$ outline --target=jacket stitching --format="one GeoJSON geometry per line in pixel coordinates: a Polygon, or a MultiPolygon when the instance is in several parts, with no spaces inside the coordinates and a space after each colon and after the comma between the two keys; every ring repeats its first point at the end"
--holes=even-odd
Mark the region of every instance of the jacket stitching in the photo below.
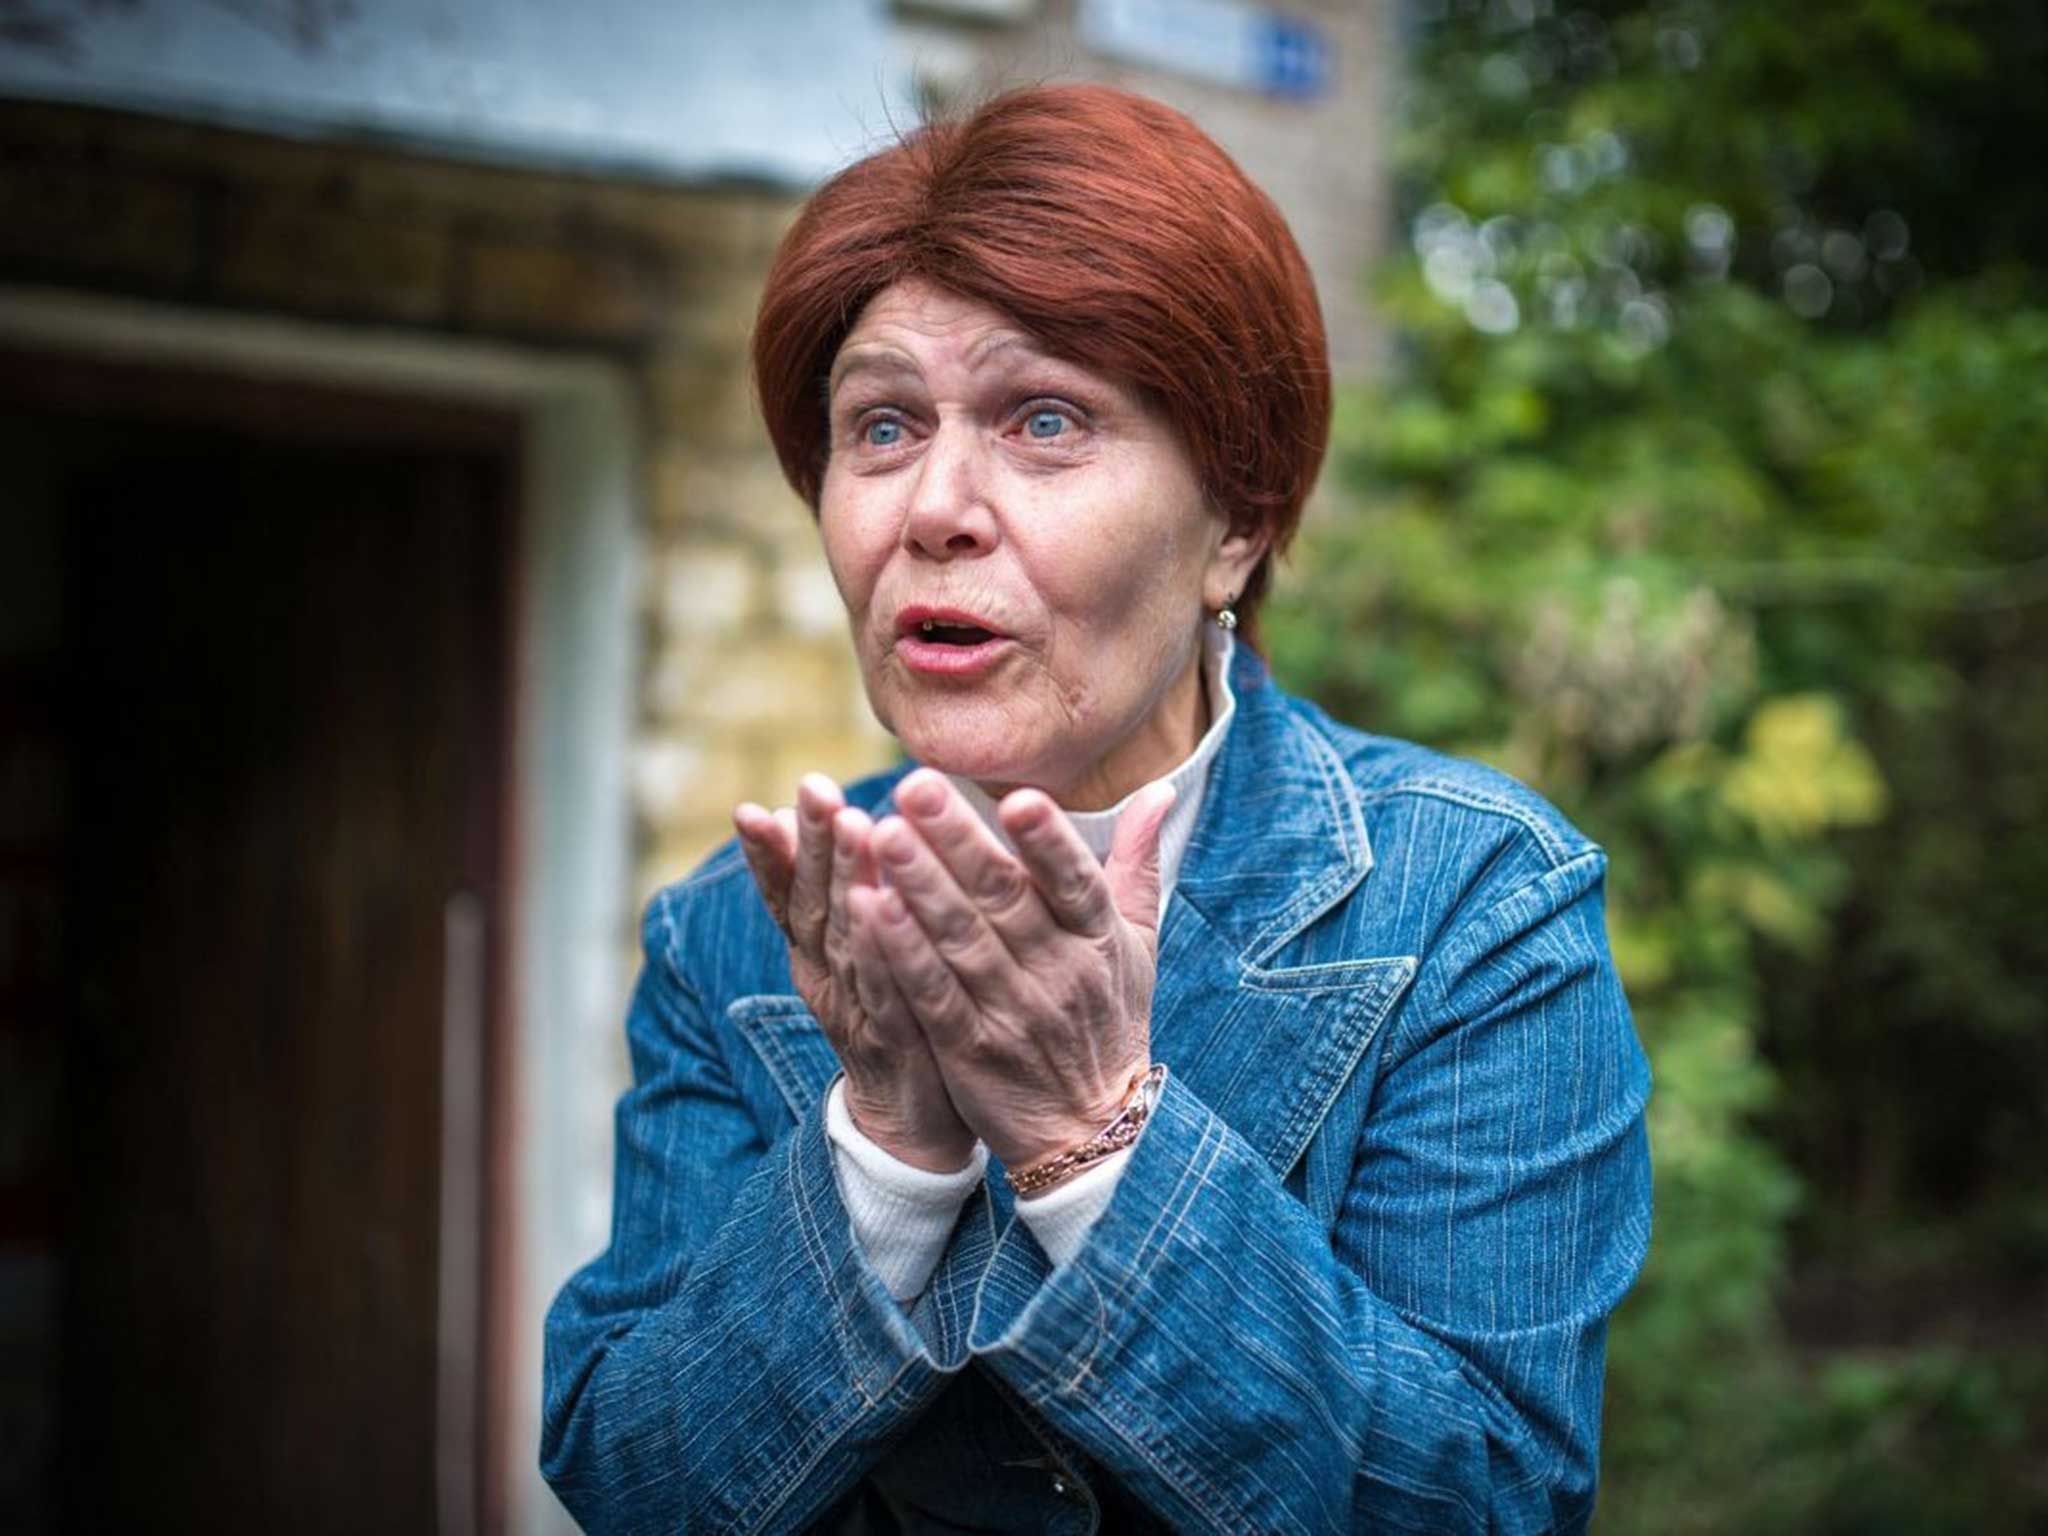
{"type": "Polygon", "coordinates": [[[1328,1115],[1330,1104],[1341,1085],[1349,1078],[1414,978],[1416,967],[1411,960],[1399,968],[1375,1005],[1370,999],[1362,1005],[1373,1009],[1350,1050],[1340,1054],[1325,1053],[1329,1059],[1317,1063],[1313,1089],[1297,1098],[1295,1110],[1284,1127],[1277,1150],[1286,1160],[1275,1162],[1282,1173],[1291,1168],[1328,1115]]]}
{"type": "MultiPolygon", "coordinates": [[[[786,1165],[786,1176],[807,1256],[817,1268],[827,1294],[834,1303],[831,1320],[834,1334],[841,1347],[852,1387],[867,1407],[874,1408],[877,1399],[868,1392],[861,1367],[863,1355],[849,1332],[847,1319],[854,1298],[846,1297],[830,1262],[830,1256],[818,1230],[816,1211],[799,1171],[800,1148],[792,1142],[786,1165]]],[[[797,1134],[801,1137],[806,1132],[800,1127],[797,1134]]]]}
{"type": "Polygon", "coordinates": [[[1359,815],[1353,800],[1358,791],[1334,749],[1316,730],[1303,728],[1298,732],[1313,762],[1325,800],[1333,811],[1332,822],[1344,861],[1291,902],[1263,926],[1246,945],[1244,955],[1263,961],[1366,875],[1369,863],[1353,840],[1353,823],[1359,815]]]}
{"type": "Polygon", "coordinates": [[[1098,1387],[1094,1401],[1108,1412],[1098,1412],[1097,1418],[1120,1440],[1133,1449],[1169,1487],[1194,1508],[1216,1530],[1255,1536],[1259,1527],[1238,1512],[1234,1503],[1180,1456],[1170,1440],[1155,1439],[1144,1431],[1150,1420],[1141,1415],[1124,1395],[1106,1384],[1098,1387]]]}
{"type": "Polygon", "coordinates": [[[1406,780],[1369,792],[1374,800],[1406,795],[1439,800],[1471,810],[1500,816],[1516,823],[1531,835],[1552,867],[1559,867],[1580,857],[1592,845],[1572,843],[1560,837],[1553,827],[1526,807],[1508,798],[1441,779],[1427,778],[1406,780]]]}
{"type": "MultiPolygon", "coordinates": [[[[1222,1152],[1222,1121],[1211,1112],[1197,1145],[1141,1244],[1129,1272],[1111,1294],[1117,1316],[1128,1316],[1130,1298],[1169,1249],[1190,1214],[1200,1190],[1207,1186],[1209,1173],[1222,1152]]],[[[1096,1358],[1110,1341],[1109,1308],[1101,1308],[1098,1327],[1070,1381],[1073,1386],[1093,1373],[1096,1358]]],[[[1080,1271],[1094,1285],[1094,1277],[1085,1269],[1080,1271]]]]}
{"type": "Polygon", "coordinates": [[[1278,969],[1246,967],[1239,978],[1239,985],[1248,989],[1282,995],[1310,995],[1324,992],[1361,990],[1375,986],[1391,986],[1395,984],[1384,979],[1386,971],[1404,969],[1412,974],[1418,961],[1415,956],[1389,956],[1328,962],[1311,965],[1278,969]],[[1305,984],[1295,983],[1294,978],[1307,979],[1305,984]],[[1317,980],[1326,974],[1328,981],[1317,980]]]}

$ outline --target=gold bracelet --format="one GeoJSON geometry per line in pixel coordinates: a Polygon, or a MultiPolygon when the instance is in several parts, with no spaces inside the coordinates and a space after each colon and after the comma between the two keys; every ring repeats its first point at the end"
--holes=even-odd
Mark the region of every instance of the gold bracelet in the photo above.
{"type": "Polygon", "coordinates": [[[1134,1078],[1121,1111],[1104,1129],[1085,1142],[1026,1168],[1009,1172],[1009,1181],[1017,1196],[1029,1196],[1052,1186],[1133,1144],[1156,1105],[1167,1076],[1166,1064],[1156,1063],[1134,1078]]]}

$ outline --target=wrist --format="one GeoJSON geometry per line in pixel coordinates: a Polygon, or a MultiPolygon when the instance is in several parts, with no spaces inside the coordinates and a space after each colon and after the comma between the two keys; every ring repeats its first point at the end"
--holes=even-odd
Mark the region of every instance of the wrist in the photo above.
{"type": "Polygon", "coordinates": [[[1136,1075],[1113,1115],[1079,1140],[1073,1141],[1046,1156],[1031,1160],[1005,1161],[1009,1182],[1023,1200],[1056,1188],[1127,1150],[1137,1141],[1163,1091],[1168,1071],[1164,1064],[1154,1064],[1136,1075]]]}
{"type": "Polygon", "coordinates": [[[893,1105],[864,1098],[849,1077],[844,1093],[845,1107],[856,1131],[894,1159],[925,1172],[952,1173],[966,1166],[972,1158],[978,1140],[954,1114],[944,1118],[906,1116],[893,1105]]]}
{"type": "Polygon", "coordinates": [[[1033,1121],[1027,1134],[998,1143],[991,1140],[991,1149],[1006,1168],[1021,1169],[1033,1166],[1088,1141],[1118,1114],[1123,1100],[1121,1093],[1099,1112],[1086,1116],[1062,1116],[1055,1119],[1033,1121]]]}
{"type": "Polygon", "coordinates": [[[1085,1104],[1017,1116],[1021,1123],[985,1133],[992,1151],[1008,1169],[1024,1169],[1089,1141],[1122,1114],[1149,1067],[1149,1056],[1141,1055],[1119,1072],[1085,1104]]]}

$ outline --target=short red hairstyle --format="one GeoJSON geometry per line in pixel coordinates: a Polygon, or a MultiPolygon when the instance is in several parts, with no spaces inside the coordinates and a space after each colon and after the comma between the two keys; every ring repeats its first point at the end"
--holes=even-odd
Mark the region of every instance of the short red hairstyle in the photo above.
{"type": "Polygon", "coordinates": [[[1262,527],[1271,544],[1236,606],[1249,621],[1268,584],[1271,559],[1291,538],[1325,452],[1331,407],[1327,343],[1311,275],[1274,203],[1186,115],[1141,96],[1099,85],[1042,85],[1002,94],[961,118],[932,122],[834,176],[812,197],[783,241],[769,275],[754,331],[752,367],[768,430],[788,481],[816,511],[829,447],[824,380],[841,343],[873,295],[901,279],[919,278],[1003,312],[1054,354],[1141,386],[1163,405],[1198,468],[1207,496],[1239,532],[1262,527]]]}

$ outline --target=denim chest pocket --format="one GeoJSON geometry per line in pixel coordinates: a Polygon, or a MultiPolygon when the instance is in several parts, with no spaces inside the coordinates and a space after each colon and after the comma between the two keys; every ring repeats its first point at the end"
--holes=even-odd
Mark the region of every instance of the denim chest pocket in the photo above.
{"type": "Polygon", "coordinates": [[[794,994],[758,994],[734,999],[726,1009],[726,1022],[747,1048],[731,1053],[734,1081],[759,1125],[771,1136],[820,1105],[840,1065],[823,1031],[803,1000],[794,994]]]}
{"type": "Polygon", "coordinates": [[[1279,968],[1247,967],[1239,979],[1242,998],[1263,1015],[1252,1082],[1226,1092],[1242,1120],[1238,1125],[1292,1190],[1329,1228],[1333,1223],[1371,1094],[1373,1046],[1408,991],[1419,966],[1415,956],[1394,956],[1279,968]]]}

